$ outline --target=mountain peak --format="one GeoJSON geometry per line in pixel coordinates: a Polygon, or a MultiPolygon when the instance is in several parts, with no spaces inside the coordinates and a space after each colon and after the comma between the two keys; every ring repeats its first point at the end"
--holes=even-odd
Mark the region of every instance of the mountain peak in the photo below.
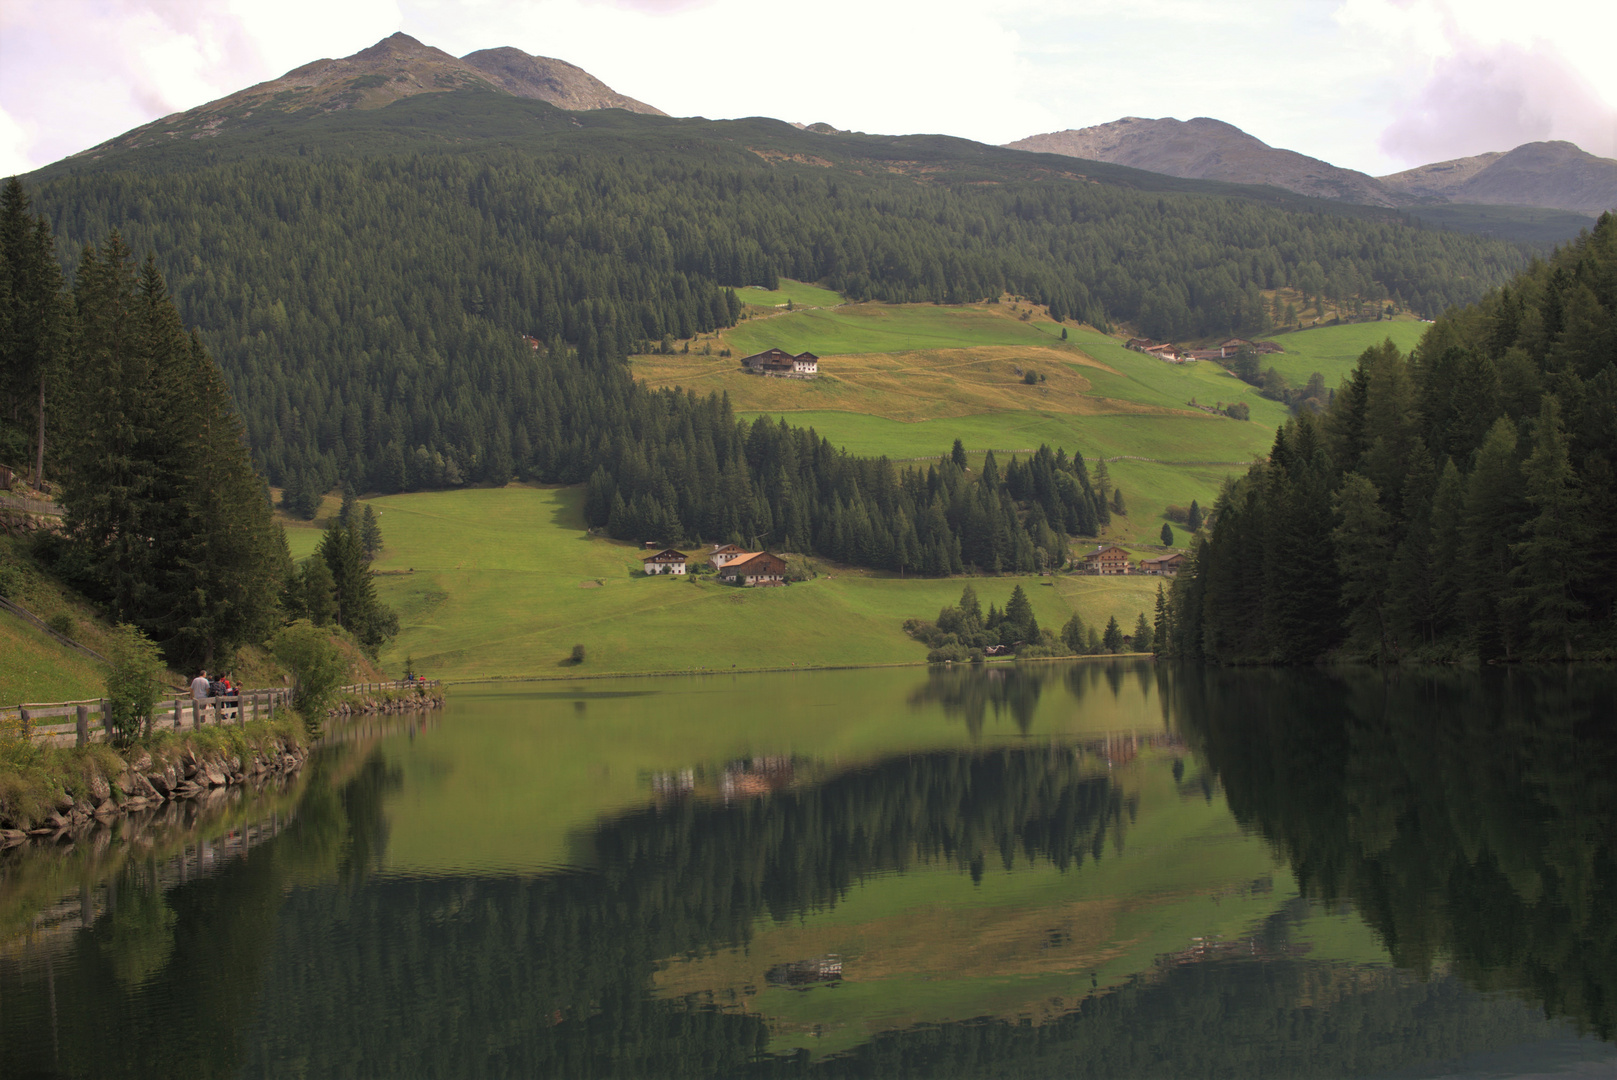
{"type": "Polygon", "coordinates": [[[651,106],[619,94],[583,70],[564,61],[533,56],[512,47],[483,50],[461,59],[399,31],[348,57],[315,60],[274,79],[247,88],[184,113],[166,117],[112,140],[109,145],[133,147],[184,137],[198,139],[216,135],[227,126],[258,113],[304,114],[351,109],[376,109],[419,94],[474,89],[544,101],[562,109],[578,111],[609,108],[664,115],[651,106]]]}
{"type": "Polygon", "coordinates": [[[1276,148],[1226,122],[1208,116],[1190,119],[1130,117],[1100,125],[1037,135],[1007,144],[1010,148],[1060,154],[1123,165],[1182,178],[1274,186],[1312,197],[1383,206],[1394,206],[1395,200],[1373,177],[1288,150],[1276,148]]]}
{"type": "Polygon", "coordinates": [[[1411,200],[1496,205],[1527,205],[1596,215],[1617,207],[1617,160],[1598,157],[1565,140],[1526,143],[1507,152],[1495,152],[1429,164],[1380,178],[1385,187],[1411,200]]]}

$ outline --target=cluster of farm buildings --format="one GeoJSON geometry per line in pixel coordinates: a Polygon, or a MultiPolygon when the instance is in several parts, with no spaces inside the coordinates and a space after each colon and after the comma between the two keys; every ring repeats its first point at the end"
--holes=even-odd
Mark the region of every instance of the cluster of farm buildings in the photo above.
{"type": "Polygon", "coordinates": [[[1134,561],[1130,553],[1120,546],[1114,544],[1100,546],[1082,556],[1081,561],[1084,572],[1104,576],[1138,574],[1168,576],[1176,576],[1186,557],[1181,552],[1134,561]]]}
{"type": "Polygon", "coordinates": [[[818,357],[814,353],[806,352],[794,355],[777,348],[771,349],[742,358],[740,364],[750,372],[767,376],[790,378],[813,379],[817,374],[818,357]]]}
{"type": "MultiPolygon", "coordinates": [[[[732,544],[714,545],[708,553],[709,562],[717,568],[720,579],[751,587],[784,585],[787,566],[783,558],[767,551],[747,552],[732,544]]],[[[664,549],[643,560],[644,572],[649,575],[668,574],[682,575],[686,573],[689,559],[685,553],[674,549],[664,549]]]]}
{"type": "Polygon", "coordinates": [[[1244,339],[1232,338],[1213,348],[1196,350],[1183,349],[1173,343],[1157,342],[1149,338],[1137,337],[1125,342],[1127,348],[1154,356],[1167,362],[1179,364],[1204,360],[1218,361],[1232,358],[1243,348],[1248,348],[1260,355],[1285,352],[1281,346],[1271,341],[1254,342],[1244,339]]]}

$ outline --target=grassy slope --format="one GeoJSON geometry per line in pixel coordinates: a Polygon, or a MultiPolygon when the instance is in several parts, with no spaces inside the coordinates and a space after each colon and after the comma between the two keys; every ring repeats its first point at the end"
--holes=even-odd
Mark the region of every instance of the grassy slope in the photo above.
{"type": "Polygon", "coordinates": [[[0,611],[0,675],[0,708],[21,704],[81,700],[100,695],[104,691],[105,666],[91,658],[63,646],[31,624],[8,612],[0,611]]]}
{"type": "MultiPolygon", "coordinates": [[[[961,580],[907,579],[835,569],[813,581],[782,589],[744,590],[718,584],[711,578],[647,577],[639,572],[641,551],[629,545],[586,535],[581,518],[581,490],[517,487],[404,495],[375,499],[387,545],[377,561],[379,595],[400,613],[402,631],[381,657],[390,671],[410,655],[426,674],[460,679],[822,666],[920,662],[926,649],[900,632],[901,622],[911,616],[930,617],[960,595],[961,580]],[[585,644],[588,659],[580,670],[565,661],[573,643],[585,644]]],[[[977,580],[982,602],[1003,605],[1016,580],[1025,584],[1040,621],[1059,627],[1074,610],[1100,627],[1112,616],[1128,627],[1154,604],[1154,579],[1032,578],[977,580]]]]}
{"type": "Polygon", "coordinates": [[[1406,354],[1417,343],[1428,325],[1417,321],[1400,320],[1321,327],[1273,336],[1269,339],[1281,344],[1287,352],[1261,357],[1264,368],[1272,366],[1294,386],[1304,386],[1314,371],[1323,374],[1327,388],[1333,388],[1352,371],[1358,358],[1366,349],[1390,339],[1406,354]]]}
{"type": "Polygon", "coordinates": [[[861,304],[783,312],[749,319],[705,342],[714,355],[696,353],[634,358],[635,374],[653,384],[726,392],[742,415],[783,415],[854,453],[904,459],[941,455],[959,437],[971,452],[1032,450],[1042,443],[1080,451],[1088,458],[1129,456],[1155,459],[1150,462],[1114,462],[1112,469],[1130,502],[1131,514],[1115,522],[1114,534],[1127,542],[1157,542],[1166,504],[1213,503],[1223,479],[1266,451],[1286,410],[1256,394],[1216,364],[1170,365],[1124,348],[1121,341],[1085,327],[1064,328],[1024,305],[986,304],[960,306],[861,304]],[[757,379],[715,353],[723,346],[742,356],[774,345],[796,352],[808,349],[823,357],[819,380],[757,379]],[[1205,405],[1246,400],[1253,420],[1241,423],[1190,408],[1191,400],[1205,405]],[[1041,371],[1046,381],[1032,387],[1022,382],[1015,369],[1041,371]],[[1206,466],[1162,463],[1217,462],[1206,466]]]}

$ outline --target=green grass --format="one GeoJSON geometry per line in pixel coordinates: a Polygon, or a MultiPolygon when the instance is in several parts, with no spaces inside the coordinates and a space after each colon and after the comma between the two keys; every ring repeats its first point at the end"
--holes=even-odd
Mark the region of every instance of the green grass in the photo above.
{"type": "Polygon", "coordinates": [[[737,296],[745,304],[773,307],[791,302],[797,307],[831,307],[844,303],[843,297],[835,291],[806,283],[782,278],[777,281],[778,289],[766,290],[756,286],[736,289],[737,296]]]}
{"type": "Polygon", "coordinates": [[[947,306],[942,305],[861,303],[831,309],[820,308],[746,319],[721,335],[739,357],[775,346],[795,353],[807,350],[820,355],[878,353],[988,345],[1048,346],[1059,341],[1060,327],[1046,320],[1021,322],[1007,305],[947,306]]]}
{"type": "Polygon", "coordinates": [[[8,612],[0,611],[0,675],[0,707],[9,708],[19,704],[81,700],[104,693],[105,666],[83,654],[65,647],[33,625],[8,612]]]}
{"type": "MultiPolygon", "coordinates": [[[[384,667],[396,672],[407,655],[428,676],[469,679],[912,663],[923,662],[926,648],[900,632],[905,617],[929,617],[959,597],[961,579],[908,579],[833,568],[812,581],[784,588],[751,590],[718,584],[712,577],[648,577],[639,572],[641,549],[585,534],[581,514],[581,489],[510,488],[412,494],[373,499],[387,544],[375,565],[379,595],[400,613],[401,633],[382,654],[384,667]],[[574,667],[566,658],[575,642],[586,646],[586,663],[574,667]]],[[[1155,579],[1069,577],[980,579],[975,582],[983,603],[1004,603],[1018,580],[1026,587],[1040,621],[1058,627],[1075,611],[1100,626],[1113,616],[1126,626],[1154,605],[1155,579]]]]}
{"type": "Polygon", "coordinates": [[[1418,321],[1398,320],[1313,328],[1292,333],[1273,335],[1269,339],[1283,346],[1285,353],[1267,355],[1260,358],[1263,368],[1273,367],[1293,386],[1304,386],[1313,372],[1322,373],[1328,388],[1334,389],[1353,369],[1360,355],[1368,348],[1379,345],[1389,338],[1406,354],[1419,342],[1429,325],[1418,321]]]}

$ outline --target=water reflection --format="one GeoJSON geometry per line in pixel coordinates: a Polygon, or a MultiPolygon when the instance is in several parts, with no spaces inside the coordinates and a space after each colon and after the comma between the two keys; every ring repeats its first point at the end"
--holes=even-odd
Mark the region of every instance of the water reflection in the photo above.
{"type": "MultiPolygon", "coordinates": [[[[387,868],[401,804],[423,796],[409,757],[456,733],[455,715],[421,739],[355,747],[319,758],[290,825],[204,876],[177,882],[154,862],[129,861],[109,883],[114,897],[61,949],[0,952],[0,1074],[95,1076],[191,1075],[590,1076],[1369,1075],[1487,1049],[1541,1047],[1566,1035],[1541,1009],[1610,1040],[1617,951],[1612,837],[1617,815],[1606,704],[1615,685],[1609,671],[1436,674],[1181,671],[1132,661],[894,674],[884,699],[858,682],[861,721],[872,726],[940,712],[964,741],[849,761],[794,735],[742,758],[693,747],[642,773],[640,805],[606,809],[568,841],[588,871],[401,875],[387,868]],[[953,879],[983,904],[973,925],[1030,929],[976,977],[981,941],[933,939],[924,971],[955,971],[946,987],[890,971],[822,943],[851,919],[861,934],[933,918],[936,887],[953,879]],[[897,1022],[819,1054],[809,1047],[844,997],[863,1013],[966,990],[987,995],[926,1005],[939,1020],[897,1022]],[[1144,922],[1106,938],[1105,920],[1132,906],[1162,925],[1160,949],[1113,978],[1063,957],[1117,955],[1144,922]],[[1213,830],[1226,800],[1236,819],[1284,857],[1249,869],[1213,830]],[[1033,1017],[981,1004],[1022,983],[1062,988],[1033,1017]],[[1385,958],[1322,944],[1321,919],[1347,936],[1362,917],[1385,944],[1385,958]],[[1188,903],[1235,914],[1231,933],[1177,931],[1188,903]],[[1093,710],[1137,718],[1133,731],[1059,736],[1093,710]],[[1018,731],[1011,744],[983,746],[984,730],[1004,718],[1018,731]]],[[[589,713],[657,705],[602,688],[589,713]]],[[[539,701],[572,724],[576,694],[539,701]]],[[[498,820],[440,821],[449,830],[502,829],[498,820]]]]}
{"type": "Polygon", "coordinates": [[[1179,671],[1163,676],[1179,728],[1219,772],[1233,813],[1281,847],[1306,894],[1328,901],[1349,898],[1380,936],[1395,963],[1424,977],[1446,964],[1477,989],[1513,991],[1607,1040],[1617,1034],[1617,732],[1613,726],[1614,683],[1609,670],[1360,673],[1179,671]]]}

